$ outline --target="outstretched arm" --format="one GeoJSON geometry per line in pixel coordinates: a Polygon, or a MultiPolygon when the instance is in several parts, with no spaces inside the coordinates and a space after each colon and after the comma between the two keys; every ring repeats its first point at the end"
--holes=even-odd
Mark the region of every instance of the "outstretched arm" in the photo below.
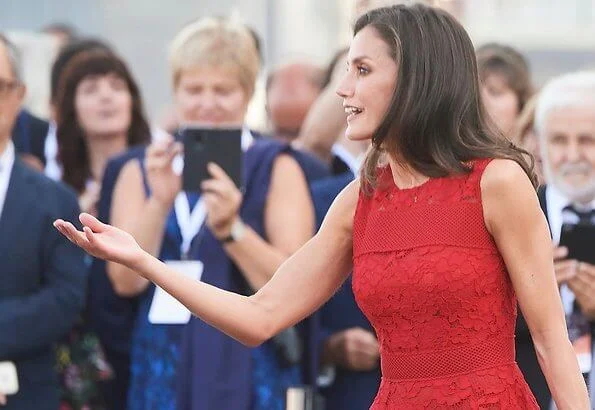
{"type": "Polygon", "coordinates": [[[564,314],[554,273],[552,248],[546,220],[540,209],[534,189],[519,165],[509,160],[497,160],[491,162],[485,170],[481,183],[485,219],[486,225],[493,237],[508,269],[523,314],[529,327],[541,367],[545,375],[558,409],[582,409],[586,410],[590,408],[585,383],[580,373],[576,356],[568,338],[564,314]]]}
{"type": "Polygon", "coordinates": [[[141,249],[131,236],[122,230],[103,224],[89,215],[81,215],[84,232],[77,231],[72,224],[59,220],[54,225],[72,241],[94,256],[121,263],[162,288],[176,298],[198,317],[232,337],[249,346],[258,345],[283,329],[298,322],[316,310],[332,295],[345,279],[351,269],[352,257],[352,235],[353,217],[359,194],[359,183],[356,181],[348,186],[337,198],[318,234],[281,265],[272,279],[253,296],[248,297],[225,291],[204,283],[195,281],[173,270],[141,249]]]}

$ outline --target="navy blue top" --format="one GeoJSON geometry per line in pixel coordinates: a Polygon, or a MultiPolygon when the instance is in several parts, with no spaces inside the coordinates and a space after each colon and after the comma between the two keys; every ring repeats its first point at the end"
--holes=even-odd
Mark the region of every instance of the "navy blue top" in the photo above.
{"type": "MultiPolygon", "coordinates": [[[[357,372],[337,367],[334,381],[331,385],[321,390],[326,402],[326,410],[352,410],[366,409],[370,407],[377,392],[380,381],[380,369],[366,372],[357,372]]],[[[359,327],[374,332],[369,322],[356,304],[351,285],[351,277],[349,277],[336,293],[323,307],[318,313],[321,330],[319,337],[322,344],[332,334],[354,327],[359,327]]],[[[336,197],[353,179],[353,175],[350,171],[315,182],[312,186],[312,193],[319,227],[329,208],[336,197]]]]}
{"type": "MultiPolygon", "coordinates": [[[[285,394],[287,388],[301,383],[300,369],[296,366],[284,366],[277,356],[273,342],[269,341],[255,349],[249,349],[198,319],[194,317],[184,331],[178,401],[180,409],[204,410],[215,409],[260,410],[284,410],[285,394]]],[[[246,180],[244,197],[240,213],[243,221],[266,240],[264,213],[274,160],[282,153],[289,153],[296,157],[295,152],[285,145],[272,140],[258,140],[246,154],[244,163],[246,180]]],[[[208,251],[201,254],[201,260],[205,265],[204,281],[220,288],[244,294],[251,294],[243,276],[226,255],[219,243],[210,234],[205,236],[201,247],[208,251]]],[[[298,160],[308,178],[325,168],[316,168],[317,161],[306,154],[299,154],[298,160]],[[310,166],[304,167],[307,162],[310,166]]]]}
{"type": "MultiPolygon", "coordinates": [[[[155,286],[151,284],[141,296],[132,340],[131,359],[131,378],[128,399],[128,408],[136,410],[156,409],[173,410],[177,408],[175,397],[179,351],[179,343],[184,325],[171,325],[153,324],[149,322],[148,315],[155,290],[155,286]]],[[[180,248],[182,238],[175,213],[173,208],[167,219],[164,236],[159,256],[159,260],[181,260],[180,248]]],[[[198,195],[189,196],[189,205],[192,210],[198,199],[198,195]]],[[[189,259],[197,259],[197,248],[191,249],[189,255],[189,259]]]]}
{"type": "MultiPolygon", "coordinates": [[[[105,261],[100,259],[93,259],[89,280],[89,296],[88,303],[90,311],[91,325],[105,347],[110,350],[125,355],[129,354],[131,341],[133,324],[136,318],[138,306],[138,297],[124,298],[116,294],[106,273],[105,261]]],[[[134,147],[110,160],[106,166],[102,180],[100,197],[97,205],[98,217],[101,221],[109,223],[113,192],[119,175],[123,167],[129,160],[144,158],[145,146],[134,147]]]]}

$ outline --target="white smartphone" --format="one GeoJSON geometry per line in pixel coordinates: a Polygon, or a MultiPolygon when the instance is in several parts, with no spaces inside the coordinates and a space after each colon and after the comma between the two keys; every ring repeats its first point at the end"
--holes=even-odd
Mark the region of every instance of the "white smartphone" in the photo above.
{"type": "Polygon", "coordinates": [[[19,392],[19,386],[17,372],[16,367],[13,362],[0,362],[0,393],[7,395],[13,395],[19,392]]]}

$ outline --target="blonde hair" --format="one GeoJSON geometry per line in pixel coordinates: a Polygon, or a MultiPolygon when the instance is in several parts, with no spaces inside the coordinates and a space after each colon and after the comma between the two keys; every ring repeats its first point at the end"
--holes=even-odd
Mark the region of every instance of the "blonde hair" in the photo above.
{"type": "Polygon", "coordinates": [[[512,135],[512,141],[519,146],[522,146],[528,133],[534,129],[535,115],[536,108],[539,97],[539,93],[535,93],[528,99],[519,115],[514,127],[512,135]]]}
{"type": "Polygon", "coordinates": [[[177,87],[181,74],[185,71],[202,66],[217,67],[230,67],[237,71],[238,78],[248,97],[252,96],[260,67],[260,59],[255,40],[248,28],[237,19],[216,17],[209,17],[200,19],[184,27],[176,36],[170,45],[169,56],[169,62],[173,88],[177,87]]]}

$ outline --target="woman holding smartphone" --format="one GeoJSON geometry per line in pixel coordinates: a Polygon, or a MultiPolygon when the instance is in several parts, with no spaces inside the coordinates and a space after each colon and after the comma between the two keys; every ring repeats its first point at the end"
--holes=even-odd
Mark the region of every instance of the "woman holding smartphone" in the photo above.
{"type": "MultiPolygon", "coordinates": [[[[144,161],[131,161],[122,170],[115,188],[112,206],[111,221],[114,225],[134,233],[145,250],[193,278],[238,293],[251,294],[261,288],[284,261],[314,234],[314,212],[304,174],[286,146],[262,138],[242,126],[260,66],[260,60],[253,37],[244,25],[224,18],[207,18],[194,22],[181,30],[171,44],[170,64],[174,101],[181,124],[199,124],[203,128],[243,128],[242,137],[245,193],[241,192],[221,168],[212,167],[213,177],[204,188],[210,194],[202,196],[181,191],[181,175],[168,165],[182,150],[181,144],[170,137],[148,147],[144,161]]],[[[125,297],[142,295],[132,342],[131,377],[128,409],[281,409],[286,388],[300,382],[297,365],[284,366],[271,343],[255,349],[247,348],[199,319],[169,314],[161,292],[153,285],[121,265],[108,263],[107,270],[117,293],[125,297]]]]}
{"type": "Polygon", "coordinates": [[[514,359],[514,329],[518,301],[531,333],[541,364],[558,409],[591,409],[587,392],[568,334],[554,274],[549,232],[534,189],[535,177],[521,150],[489,128],[481,101],[473,44],[462,26],[447,12],[417,4],[413,6],[400,5],[372,10],[358,19],[349,53],[347,70],[337,89],[349,114],[346,135],[353,140],[373,140],[360,179],[347,186],[334,202],[318,234],[283,264],[267,284],[250,298],[190,280],[144,252],[129,234],[83,214],[84,233],[65,221],[55,221],[55,226],[77,244],[98,257],[122,263],[165,289],[205,321],[250,346],[256,346],[316,310],[337,290],[353,267],[353,288],[356,299],[378,334],[381,356],[382,381],[371,409],[539,409],[514,359]]]}

